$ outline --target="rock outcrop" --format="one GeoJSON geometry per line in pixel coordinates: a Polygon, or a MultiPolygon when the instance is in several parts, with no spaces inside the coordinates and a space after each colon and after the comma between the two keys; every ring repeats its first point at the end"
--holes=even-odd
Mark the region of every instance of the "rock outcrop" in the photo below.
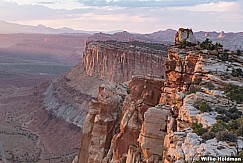
{"type": "Polygon", "coordinates": [[[188,29],[180,28],[176,34],[175,39],[175,44],[179,44],[183,42],[188,42],[192,44],[196,44],[197,43],[196,38],[193,33],[192,29],[188,29]]]}
{"type": "MultiPolygon", "coordinates": [[[[222,126],[227,125],[221,121],[217,121],[219,117],[227,115],[231,117],[228,112],[230,111],[237,115],[229,121],[242,117],[242,100],[235,100],[223,91],[226,83],[231,83],[237,86],[242,86],[243,80],[240,74],[243,68],[242,57],[232,52],[225,52],[221,47],[213,50],[207,49],[201,49],[199,45],[187,44],[186,48],[180,48],[180,44],[168,48],[168,59],[164,60],[165,72],[165,79],[157,78],[151,76],[147,77],[139,76],[135,76],[127,83],[119,85],[124,89],[116,90],[117,86],[105,86],[105,88],[113,88],[106,91],[101,85],[98,102],[90,101],[89,113],[86,119],[83,133],[86,134],[82,139],[81,149],[79,155],[78,163],[94,162],[99,163],[138,163],[142,162],[151,163],[157,163],[192,162],[196,160],[200,160],[200,156],[234,156],[239,154],[239,150],[243,146],[242,137],[233,136],[229,139],[219,138],[220,134],[230,133],[226,127],[221,129],[225,132],[217,131],[217,127],[212,127],[219,122],[222,126]],[[202,135],[202,131],[208,134],[207,137],[202,135]],[[101,97],[106,97],[106,100],[101,100],[101,97]],[[227,54],[227,58],[221,57],[227,54]],[[104,103],[109,107],[104,107],[104,103]],[[215,135],[219,135],[216,140],[215,135]],[[107,122],[111,122],[109,126],[107,122]]],[[[181,28],[178,33],[183,32],[181,28]]]]}
{"type": "MultiPolygon", "coordinates": [[[[176,129],[171,130],[167,130],[167,134],[164,141],[165,145],[164,150],[164,163],[181,162],[187,161],[192,162],[198,160],[200,161],[200,156],[210,156],[214,157],[223,156],[233,156],[237,154],[237,147],[243,143],[239,143],[240,137],[238,137],[238,143],[231,143],[228,141],[221,140],[218,138],[208,137],[204,141],[200,135],[196,134],[194,130],[192,130],[192,124],[201,124],[202,127],[205,133],[208,129],[208,134],[212,134],[213,130],[211,129],[213,125],[220,122],[217,121],[222,114],[217,110],[229,110],[232,108],[238,108],[238,117],[242,117],[239,106],[236,101],[229,98],[222,90],[225,86],[226,83],[233,83],[240,86],[243,81],[240,77],[235,78],[233,73],[235,68],[229,65],[238,65],[237,68],[241,72],[243,68],[241,56],[236,56],[234,52],[227,53],[220,48],[216,50],[209,50],[201,49],[197,46],[188,46],[182,50],[176,46],[172,46],[169,50],[168,59],[166,62],[166,78],[164,90],[161,97],[160,103],[164,104],[165,103],[172,106],[174,115],[176,118],[176,129]],[[227,55],[229,58],[225,60],[221,55],[227,55]]],[[[200,125],[198,125],[196,129],[200,128],[200,125]]],[[[238,103],[242,103],[239,100],[238,103]]]]}
{"type": "MultiPolygon", "coordinates": [[[[163,121],[159,119],[167,116],[163,114],[171,111],[167,109],[161,112],[161,109],[153,108],[153,106],[158,105],[161,92],[161,90],[164,80],[162,79],[157,79],[149,77],[144,77],[136,76],[129,82],[128,87],[120,85],[120,89],[116,86],[108,86],[100,88],[98,102],[92,101],[90,103],[89,112],[87,116],[83,130],[83,134],[80,153],[79,156],[79,163],[94,162],[121,162],[126,160],[128,149],[134,155],[131,145],[135,149],[138,144],[137,140],[140,139],[141,144],[143,144],[145,153],[150,153],[148,156],[159,152],[146,150],[148,147],[150,141],[156,141],[159,137],[161,141],[166,133],[158,128],[157,129],[157,133],[152,133],[155,131],[146,128],[154,124],[149,120],[154,114],[159,113],[158,118],[158,122],[154,122],[155,125],[160,126],[160,124],[166,124],[166,117],[163,121]],[[102,97],[107,97],[111,100],[103,100],[102,97]],[[144,129],[144,133],[140,134],[141,127],[144,129]],[[107,107],[102,107],[104,102],[107,107]],[[107,124],[109,121],[109,128],[107,128],[107,124]],[[146,112],[149,108],[150,112],[146,112]],[[155,137],[148,137],[152,135],[155,137]],[[110,87],[110,90],[106,89],[110,87]],[[113,106],[113,109],[109,108],[113,106]],[[112,92],[112,97],[110,92],[112,92]],[[113,113],[111,113],[112,109],[113,113]]],[[[165,130],[165,126],[161,129],[165,130]]],[[[163,146],[162,141],[160,145],[163,146]]],[[[140,160],[142,158],[136,158],[140,160]]]]}

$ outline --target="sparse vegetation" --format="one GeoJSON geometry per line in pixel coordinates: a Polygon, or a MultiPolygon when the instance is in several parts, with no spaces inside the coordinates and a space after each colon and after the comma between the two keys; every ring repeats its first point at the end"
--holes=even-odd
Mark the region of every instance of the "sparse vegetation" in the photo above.
{"type": "Polygon", "coordinates": [[[216,139],[219,141],[224,141],[237,142],[237,136],[232,133],[231,133],[227,131],[221,131],[216,134],[216,139]]]}
{"type": "Polygon", "coordinates": [[[238,49],[237,48],[236,53],[237,55],[241,55],[242,54],[242,50],[238,49]]]}
{"type": "Polygon", "coordinates": [[[200,47],[203,51],[204,49],[209,50],[219,50],[217,49],[224,47],[219,43],[217,43],[213,44],[212,41],[207,38],[202,42],[200,43],[200,47]]]}
{"type": "Polygon", "coordinates": [[[208,112],[212,111],[211,107],[204,101],[202,101],[199,105],[199,110],[202,112],[208,112]]]}
{"type": "Polygon", "coordinates": [[[195,78],[193,82],[193,83],[198,85],[202,80],[202,78],[195,78]]]}
{"type": "Polygon", "coordinates": [[[201,137],[205,140],[213,139],[215,137],[215,133],[209,131],[203,134],[202,135],[201,137]]]}
{"type": "MultiPolygon", "coordinates": [[[[225,141],[236,142],[237,140],[237,136],[230,130],[228,130],[228,126],[227,123],[226,123],[221,120],[217,120],[217,121],[208,131],[204,132],[201,136],[204,140],[207,140],[212,139],[216,137],[217,140],[220,141],[225,141]]],[[[195,126],[198,127],[202,127],[199,125],[195,126]]],[[[198,129],[196,130],[195,128],[195,131],[198,131],[198,129]]],[[[203,129],[199,129],[200,131],[203,129]]]]}
{"type": "Polygon", "coordinates": [[[230,120],[230,118],[224,115],[217,115],[216,118],[216,120],[222,120],[224,122],[229,122],[230,120]]]}
{"type": "Polygon", "coordinates": [[[231,75],[235,77],[243,77],[243,72],[241,68],[236,68],[238,69],[234,69],[233,68],[232,73],[231,75]]]}
{"type": "MultiPolygon", "coordinates": [[[[228,124],[224,122],[221,120],[217,120],[217,121],[208,131],[204,132],[201,136],[204,140],[207,140],[215,138],[215,136],[218,141],[225,141],[236,142],[237,140],[237,136],[235,135],[241,136],[243,132],[243,118],[235,120],[229,122],[228,124]]],[[[194,128],[196,127],[198,128],[192,130],[201,134],[203,132],[197,132],[199,131],[197,130],[202,131],[201,127],[203,126],[199,125],[195,125],[194,123],[194,128]]]]}
{"type": "Polygon", "coordinates": [[[197,92],[201,92],[202,91],[200,87],[198,86],[191,85],[189,88],[188,93],[189,94],[196,93],[197,92]]]}
{"type": "Polygon", "coordinates": [[[232,108],[227,111],[228,110],[225,110],[217,108],[216,111],[219,111],[217,112],[225,115],[220,115],[216,117],[217,121],[215,124],[213,124],[209,130],[204,130],[202,129],[202,125],[193,123],[192,126],[193,132],[197,133],[199,135],[205,140],[213,139],[215,136],[218,141],[225,141],[236,142],[237,140],[237,136],[243,136],[243,120],[242,113],[239,113],[239,112],[236,108],[232,108]],[[240,118],[235,119],[235,117],[229,117],[227,114],[226,116],[227,112],[229,114],[235,115],[238,113],[238,117],[240,118]]]}
{"type": "Polygon", "coordinates": [[[221,108],[217,108],[219,107],[215,108],[215,111],[219,113],[219,114],[223,114],[227,111],[225,109],[221,108]]]}
{"type": "Polygon", "coordinates": [[[243,86],[240,86],[234,85],[230,83],[226,83],[224,86],[223,90],[226,94],[231,100],[239,102],[243,102],[243,86]]]}
{"type": "Polygon", "coordinates": [[[227,129],[227,124],[221,120],[216,120],[218,121],[214,124],[213,125],[210,130],[212,132],[217,133],[221,131],[226,131],[227,129]]]}
{"type": "Polygon", "coordinates": [[[208,131],[206,130],[208,129],[203,128],[202,124],[195,123],[193,122],[191,126],[191,127],[193,130],[193,132],[200,136],[208,131]]]}
{"type": "Polygon", "coordinates": [[[209,89],[210,90],[214,89],[215,87],[215,85],[210,81],[206,83],[205,87],[209,89]]]}
{"type": "Polygon", "coordinates": [[[229,130],[235,134],[239,136],[243,136],[243,117],[242,117],[240,118],[239,118],[235,120],[231,120],[227,125],[228,130],[229,130]]]}
{"type": "MultiPolygon", "coordinates": [[[[205,140],[207,140],[215,138],[215,136],[218,141],[226,141],[235,142],[237,141],[237,137],[231,130],[227,130],[228,126],[227,127],[227,123],[226,123],[221,120],[219,120],[208,130],[204,128],[203,128],[202,124],[194,123],[192,123],[191,127],[193,130],[193,132],[200,136],[205,140]]],[[[234,125],[233,122],[232,125],[234,125]]],[[[233,127],[236,128],[236,126],[233,127]]]]}
{"type": "Polygon", "coordinates": [[[224,51],[224,52],[218,55],[218,58],[223,61],[228,61],[229,60],[229,56],[228,51],[224,51]]]}
{"type": "Polygon", "coordinates": [[[184,48],[188,46],[189,46],[193,45],[191,43],[184,40],[185,41],[180,42],[179,46],[177,47],[181,48],[184,48]]]}
{"type": "Polygon", "coordinates": [[[234,120],[240,118],[242,116],[242,112],[238,110],[238,109],[234,107],[235,108],[229,108],[231,109],[227,110],[220,108],[216,108],[215,111],[217,111],[220,115],[219,114],[216,118],[217,120],[221,120],[225,122],[229,122],[230,120],[234,120]]]}

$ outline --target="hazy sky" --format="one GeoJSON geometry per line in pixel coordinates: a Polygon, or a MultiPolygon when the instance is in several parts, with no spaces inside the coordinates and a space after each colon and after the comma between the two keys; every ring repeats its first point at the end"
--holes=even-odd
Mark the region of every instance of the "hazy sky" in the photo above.
{"type": "Polygon", "coordinates": [[[83,30],[100,31],[123,30],[140,33],[147,33],[170,28],[177,29],[180,27],[186,27],[191,28],[195,31],[203,30],[210,31],[243,31],[243,0],[160,0],[0,0],[0,20],[30,25],[37,25],[41,24],[55,28],[66,27],[83,30]]]}

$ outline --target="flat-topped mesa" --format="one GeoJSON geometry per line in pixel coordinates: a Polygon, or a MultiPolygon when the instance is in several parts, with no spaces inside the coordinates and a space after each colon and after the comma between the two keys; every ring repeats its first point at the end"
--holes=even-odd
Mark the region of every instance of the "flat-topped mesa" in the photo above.
{"type": "Polygon", "coordinates": [[[197,43],[195,35],[193,33],[192,29],[188,29],[180,28],[179,29],[175,36],[175,44],[178,45],[182,43],[188,42],[187,43],[195,44],[197,43]]]}
{"type": "Polygon", "coordinates": [[[83,64],[85,68],[86,73],[90,76],[95,76],[101,79],[118,83],[123,82],[130,80],[133,75],[144,75],[149,74],[155,76],[160,77],[164,75],[163,57],[167,56],[167,51],[165,46],[160,44],[145,43],[136,41],[132,42],[103,41],[93,41],[88,43],[85,49],[83,60],[83,64]]]}

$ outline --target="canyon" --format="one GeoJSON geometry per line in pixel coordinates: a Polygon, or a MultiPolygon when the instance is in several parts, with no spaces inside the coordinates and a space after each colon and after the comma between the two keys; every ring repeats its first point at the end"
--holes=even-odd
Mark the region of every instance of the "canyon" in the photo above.
{"type": "MultiPolygon", "coordinates": [[[[0,109],[1,130],[0,135],[7,159],[16,162],[23,162],[27,160],[31,162],[47,162],[100,163],[121,162],[132,163],[147,162],[151,163],[162,162],[193,162],[203,156],[218,156],[239,155],[243,146],[241,128],[238,128],[235,141],[223,140],[218,140],[218,135],[225,134],[215,130],[214,136],[210,137],[212,128],[218,124],[219,118],[228,120],[224,125],[230,125],[231,121],[241,125],[243,106],[240,93],[232,98],[225,88],[226,83],[231,83],[233,88],[241,89],[243,85],[242,77],[243,61],[242,52],[230,51],[225,49],[214,42],[222,40],[227,43],[227,33],[221,33],[219,38],[214,39],[219,33],[193,32],[189,29],[180,29],[175,37],[176,31],[170,30],[144,35],[121,32],[113,34],[98,33],[94,34],[62,34],[58,35],[40,34],[8,34],[1,35],[0,40],[6,44],[0,48],[0,58],[3,63],[18,64],[42,63],[46,69],[30,73],[27,65],[25,73],[15,76],[19,67],[15,68],[10,71],[0,71],[0,84],[0,109]],[[33,54],[26,54],[16,60],[17,53],[23,53],[38,48],[33,54]],[[195,42],[209,36],[213,41],[195,42]],[[200,129],[209,135],[208,139],[196,129],[200,129]],[[5,72],[15,74],[6,78],[5,72]],[[49,68],[53,63],[58,67],[49,68]],[[8,140],[14,140],[10,144],[8,140]]],[[[225,48],[234,49],[233,44],[225,48]]],[[[225,132],[236,132],[223,128],[225,132]]],[[[234,36],[239,37],[239,33],[234,36]]]]}
{"type": "Polygon", "coordinates": [[[98,93],[97,87],[102,84],[126,82],[128,80],[134,75],[140,75],[149,74],[152,76],[157,76],[162,77],[164,73],[163,64],[162,65],[163,59],[167,52],[165,45],[147,43],[135,42],[100,41],[92,41],[86,46],[82,61],[82,62],[76,66],[70,71],[52,83],[44,95],[44,102],[47,110],[54,112],[59,117],[61,117],[68,121],[81,127],[82,127],[87,113],[89,100],[97,99],[98,93]]]}

